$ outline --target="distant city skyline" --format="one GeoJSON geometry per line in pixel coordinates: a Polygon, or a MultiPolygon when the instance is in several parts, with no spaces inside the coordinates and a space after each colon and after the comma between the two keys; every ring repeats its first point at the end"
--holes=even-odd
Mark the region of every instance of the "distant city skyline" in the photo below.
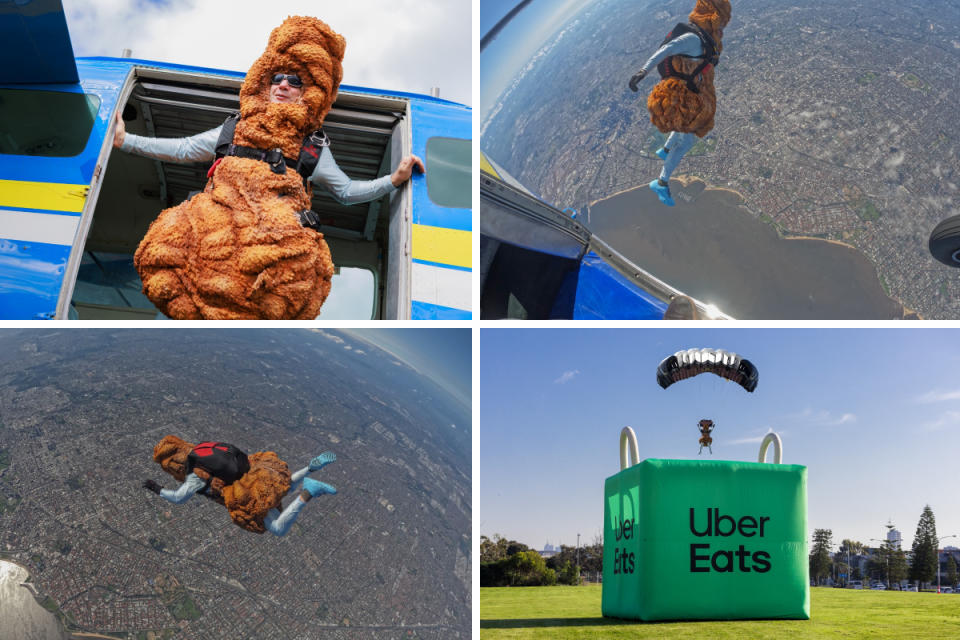
{"type": "MultiPolygon", "coordinates": [[[[479,508],[475,519],[479,535],[499,534],[539,549],[548,541],[556,545],[590,544],[601,531],[603,480],[619,471],[619,431],[628,424],[637,432],[641,457],[756,461],[761,438],[773,429],[784,441],[783,462],[808,466],[808,535],[816,528],[832,529],[835,546],[847,537],[871,545],[886,537],[888,521],[902,533],[904,550],[910,548],[922,510],[928,503],[935,513],[938,536],[960,535],[960,513],[951,479],[950,431],[960,422],[960,385],[954,373],[960,361],[960,331],[947,329],[902,330],[890,329],[592,329],[481,330],[479,508]],[[656,385],[654,371],[660,360],[680,349],[711,346],[731,350],[751,360],[760,370],[759,388],[752,394],[709,373],[663,389],[656,385]],[[713,454],[697,455],[697,419],[715,420],[713,454]]],[[[960,546],[960,537],[943,539],[939,546],[960,546]]]]}

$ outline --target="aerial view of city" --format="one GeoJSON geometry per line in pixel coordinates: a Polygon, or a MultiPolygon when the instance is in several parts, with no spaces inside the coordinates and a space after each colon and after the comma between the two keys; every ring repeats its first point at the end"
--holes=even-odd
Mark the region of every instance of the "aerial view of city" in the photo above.
{"type": "MultiPolygon", "coordinates": [[[[20,614],[10,609],[9,593],[29,594],[31,605],[59,629],[16,638],[79,637],[146,639],[177,638],[469,638],[471,621],[471,417],[469,382],[465,394],[452,391],[447,380],[360,331],[314,329],[62,330],[53,329],[0,330],[0,545],[0,638],[20,614]],[[180,484],[152,460],[153,446],[168,433],[192,443],[214,440],[230,442],[248,453],[273,451],[295,471],[325,450],[336,453],[336,462],[311,475],[337,488],[337,495],[319,495],[307,503],[285,537],[252,533],[234,525],[225,507],[202,497],[174,505],[142,487],[147,479],[173,490],[180,484]],[[4,574],[15,576],[15,586],[5,584],[4,574]]],[[[454,329],[462,335],[469,355],[470,331],[454,329]]]]}
{"type": "MultiPolygon", "coordinates": [[[[849,267],[833,267],[831,277],[875,290],[891,300],[859,303],[868,310],[860,315],[828,303],[787,317],[915,317],[945,319],[960,317],[960,273],[936,261],[927,249],[931,230],[942,220],[959,212],[960,137],[952,123],[960,72],[960,4],[946,0],[879,0],[855,5],[817,0],[736,0],[723,39],[723,51],[716,71],[717,109],[715,128],[685,157],[674,176],[706,182],[706,194],[722,189],[739,193],[742,212],[756,223],[738,232],[738,246],[725,248],[730,255],[748,254],[770,227],[782,238],[814,239],[853,248],[849,267]]],[[[651,224],[617,225],[603,219],[602,200],[643,186],[657,175],[663,162],[654,154],[665,138],[650,122],[645,98],[658,79],[655,70],[633,94],[626,84],[676,23],[686,21],[694,0],[567,2],[568,15],[548,34],[530,29],[528,36],[540,43],[512,66],[491,54],[499,46],[521,50],[523,13],[549,10],[536,0],[491,42],[481,61],[482,78],[485,58],[511,69],[496,82],[481,83],[483,112],[480,116],[482,151],[523,185],[558,208],[581,211],[589,227],[642,267],[651,250],[631,245],[630,232],[656,244],[651,224]]],[[[677,217],[710,205],[709,197],[693,203],[687,194],[669,214],[677,217]]],[[[819,283],[813,282],[795,295],[817,299],[819,283]]],[[[722,280],[723,274],[700,271],[701,279],[722,280]]],[[[777,317],[750,310],[737,317],[777,317]]],[[[663,221],[664,236],[681,233],[663,221]]],[[[634,203],[636,217],[644,214],[643,205],[634,203]]],[[[769,270],[791,269],[788,261],[769,270]]]]}

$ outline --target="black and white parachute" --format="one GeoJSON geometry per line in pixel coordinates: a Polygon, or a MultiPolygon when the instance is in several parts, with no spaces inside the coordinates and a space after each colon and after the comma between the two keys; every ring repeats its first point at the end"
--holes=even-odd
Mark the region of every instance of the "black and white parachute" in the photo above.
{"type": "Polygon", "coordinates": [[[657,382],[664,389],[679,381],[709,372],[739,384],[748,392],[753,392],[758,384],[759,371],[751,362],[735,353],[718,349],[702,348],[679,351],[663,360],[657,368],[657,382]]]}

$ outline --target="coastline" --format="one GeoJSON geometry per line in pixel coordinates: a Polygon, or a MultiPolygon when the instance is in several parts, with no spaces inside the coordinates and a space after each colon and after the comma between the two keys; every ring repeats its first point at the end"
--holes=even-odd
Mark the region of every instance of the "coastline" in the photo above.
{"type": "Polygon", "coordinates": [[[25,590],[29,593],[33,600],[39,608],[52,618],[59,636],[63,640],[71,640],[72,633],[65,623],[65,615],[58,607],[54,612],[46,608],[43,603],[47,596],[43,596],[40,591],[34,583],[30,581],[32,577],[28,568],[5,554],[0,557],[0,562],[5,562],[20,569],[26,574],[26,578],[16,582],[16,586],[25,590]]]}
{"type": "Polygon", "coordinates": [[[873,263],[857,249],[844,241],[784,233],[775,225],[759,220],[745,207],[743,195],[731,188],[708,185],[703,179],[687,174],[670,180],[676,207],[664,207],[644,183],[594,201],[587,206],[589,228],[636,264],[689,295],[716,306],[733,317],[743,319],[919,319],[919,315],[885,293],[882,276],[873,263]]]}

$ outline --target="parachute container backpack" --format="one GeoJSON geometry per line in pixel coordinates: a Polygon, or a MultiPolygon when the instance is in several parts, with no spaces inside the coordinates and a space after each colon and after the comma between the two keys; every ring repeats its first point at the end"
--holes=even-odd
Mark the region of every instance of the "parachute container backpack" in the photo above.
{"type": "Polygon", "coordinates": [[[187,469],[189,473],[196,468],[203,469],[226,484],[231,484],[238,478],[244,475],[250,468],[248,457],[244,452],[232,444],[220,442],[204,442],[195,446],[187,456],[187,469]]]}
{"type": "MultiPolygon", "coordinates": [[[[770,432],[761,444],[759,462],[657,459],[640,460],[636,438],[631,427],[623,428],[620,440],[620,472],[606,479],[604,490],[604,532],[602,614],[609,617],[647,621],[697,619],[810,619],[810,606],[807,531],[806,466],[781,464],[782,451],[779,437],[770,432]],[[763,462],[770,443],[775,446],[774,463],[763,462]]],[[[736,370],[720,373],[702,362],[691,366],[756,386],[756,370],[738,357],[725,358],[736,370]]],[[[676,368],[672,364],[661,369],[665,374],[676,368]]]]}

